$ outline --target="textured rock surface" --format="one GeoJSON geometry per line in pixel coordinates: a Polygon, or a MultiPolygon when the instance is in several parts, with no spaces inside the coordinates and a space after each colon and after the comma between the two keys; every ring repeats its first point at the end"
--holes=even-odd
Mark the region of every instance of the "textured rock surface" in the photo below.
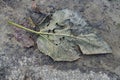
{"type": "Polygon", "coordinates": [[[120,5],[120,1],[116,0],[115,1],[101,0],[48,0],[37,0],[39,5],[40,4],[46,6],[51,6],[51,5],[57,9],[67,8],[73,10],[77,11],[82,14],[83,17],[87,20],[89,24],[93,26],[97,29],[112,48],[113,52],[113,54],[103,55],[83,56],[78,60],[73,62],[55,62],[50,58],[39,52],[39,50],[35,47],[29,48],[25,48],[21,47],[20,43],[16,41],[14,37],[12,36],[13,32],[10,26],[7,25],[7,21],[10,19],[15,20],[17,23],[17,19],[23,18],[27,12],[26,10],[29,6],[30,8],[31,0],[0,0],[0,80],[12,80],[10,79],[17,80],[81,80],[85,80],[89,79],[94,80],[119,80],[120,78],[120,49],[120,30],[119,26],[115,26],[120,22],[120,8],[119,10],[120,5]]]}

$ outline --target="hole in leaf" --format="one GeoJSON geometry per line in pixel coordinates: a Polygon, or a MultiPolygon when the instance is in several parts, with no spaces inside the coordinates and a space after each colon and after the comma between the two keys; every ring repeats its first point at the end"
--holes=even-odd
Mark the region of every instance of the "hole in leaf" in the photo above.
{"type": "Polygon", "coordinates": [[[65,38],[66,37],[62,37],[63,41],[65,38]]]}
{"type": "Polygon", "coordinates": [[[54,28],[52,31],[54,33],[56,33],[54,28]]]}
{"type": "Polygon", "coordinates": [[[48,32],[49,33],[52,31],[49,29],[48,32]]]}
{"type": "Polygon", "coordinates": [[[61,25],[57,23],[56,22],[56,26],[57,26],[62,29],[64,29],[65,26],[61,25]]]}
{"type": "Polygon", "coordinates": [[[66,37],[62,37],[58,39],[61,41],[65,39],[65,38],[66,37]]]}
{"type": "Polygon", "coordinates": [[[63,38],[60,38],[60,42],[62,39],[63,38]]]}

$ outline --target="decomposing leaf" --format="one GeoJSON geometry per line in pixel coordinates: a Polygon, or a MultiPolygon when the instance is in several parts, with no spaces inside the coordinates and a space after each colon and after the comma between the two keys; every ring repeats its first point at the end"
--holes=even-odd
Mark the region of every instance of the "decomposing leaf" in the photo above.
{"type": "Polygon", "coordinates": [[[110,53],[112,52],[110,48],[106,42],[99,36],[97,35],[95,30],[86,23],[84,19],[76,13],[70,10],[64,9],[66,10],[61,10],[54,13],[52,19],[54,20],[51,20],[49,26],[48,26],[43,29],[40,30],[43,31],[47,32],[51,31],[54,35],[42,35],[38,38],[37,43],[38,47],[40,50],[41,51],[47,55],[48,55],[54,59],[54,60],[59,61],[72,61],[77,59],[80,58],[80,53],[82,50],[83,54],[97,54],[110,53]],[[79,51],[75,49],[75,45],[76,46],[78,45],[81,50],[81,51],[79,51]]]}
{"type": "Polygon", "coordinates": [[[81,51],[84,54],[99,54],[112,53],[112,51],[108,44],[103,40],[99,34],[97,34],[96,30],[92,27],[88,25],[82,17],[76,13],[70,10],[64,9],[65,10],[60,10],[55,12],[52,17],[52,20],[51,20],[49,25],[45,27],[41,27],[40,32],[37,32],[24,27],[14,23],[10,22],[9,23],[23,29],[40,35],[37,40],[37,44],[40,51],[54,59],[56,61],[73,61],[79,59],[80,57],[81,51]],[[77,47],[79,48],[76,48],[77,47]]]}

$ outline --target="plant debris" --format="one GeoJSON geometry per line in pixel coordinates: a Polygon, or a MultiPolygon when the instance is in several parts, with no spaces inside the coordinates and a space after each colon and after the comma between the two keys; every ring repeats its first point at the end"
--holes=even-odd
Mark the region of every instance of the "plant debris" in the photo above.
{"type": "MultiPolygon", "coordinates": [[[[77,13],[67,9],[62,9],[64,10],[59,10],[54,13],[53,12],[52,20],[50,20],[50,24],[47,26],[43,26],[45,27],[40,26],[40,31],[38,31],[38,32],[24,27],[15,23],[11,22],[8,22],[11,24],[15,26],[23,29],[40,35],[37,40],[37,45],[40,51],[54,59],[56,61],[72,61],[76,60],[80,58],[81,53],[82,51],[82,54],[92,55],[93,54],[101,54],[112,53],[112,51],[110,47],[109,46],[96,31],[93,27],[89,26],[81,16],[77,13]]],[[[45,22],[44,24],[46,24],[45,22]]]]}
{"type": "MultiPolygon", "coordinates": [[[[32,35],[31,35],[25,31],[22,30],[18,28],[13,28],[14,32],[13,34],[16,40],[24,47],[28,48],[34,46],[35,44],[34,40],[32,39],[32,35]]],[[[22,25],[22,26],[26,26],[27,28],[31,28],[32,29],[33,28],[32,25],[31,26],[27,19],[23,18],[25,19],[21,19],[18,23],[22,25]],[[22,20],[22,21],[21,22],[21,20],[22,20]]]]}

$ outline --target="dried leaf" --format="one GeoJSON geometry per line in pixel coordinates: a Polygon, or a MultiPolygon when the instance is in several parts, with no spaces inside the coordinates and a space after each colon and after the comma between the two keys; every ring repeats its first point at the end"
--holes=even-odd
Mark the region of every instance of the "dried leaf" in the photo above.
{"type": "Polygon", "coordinates": [[[11,24],[22,29],[35,33],[40,35],[37,40],[37,44],[40,51],[54,59],[56,61],[72,61],[76,60],[80,58],[81,52],[84,54],[90,54],[88,55],[95,54],[99,54],[112,53],[112,51],[110,47],[109,46],[96,31],[93,27],[89,26],[81,16],[74,12],[70,10],[64,9],[65,10],[61,10],[57,11],[53,14],[52,19],[47,27],[41,27],[40,32],[35,31],[24,27],[15,23],[11,22],[8,23],[11,24]]]}
{"type": "Polygon", "coordinates": [[[112,52],[110,48],[106,42],[99,36],[97,35],[95,31],[92,27],[88,26],[84,19],[81,18],[78,14],[73,12],[69,10],[61,10],[54,13],[52,19],[54,20],[51,20],[49,26],[41,30],[43,32],[51,32],[47,34],[49,35],[42,35],[38,38],[37,43],[39,50],[47,55],[48,55],[54,59],[56,61],[72,61],[77,59],[80,58],[81,51],[75,49],[76,46],[80,46],[78,47],[82,50],[83,54],[97,54],[110,53],[112,52]]]}

